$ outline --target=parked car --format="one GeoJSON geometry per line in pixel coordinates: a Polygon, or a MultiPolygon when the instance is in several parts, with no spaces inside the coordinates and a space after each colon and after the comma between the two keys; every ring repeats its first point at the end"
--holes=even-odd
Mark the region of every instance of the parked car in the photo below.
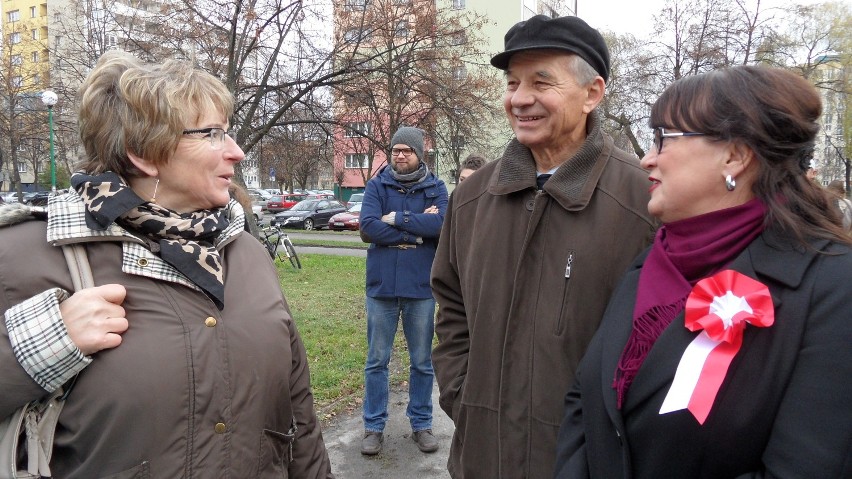
{"type": "Polygon", "coordinates": [[[265,190],[256,188],[247,188],[248,193],[251,194],[255,194],[260,196],[267,200],[272,196],[272,194],[265,190]]]}
{"type": "Polygon", "coordinates": [[[252,215],[254,216],[255,222],[259,225],[263,216],[262,208],[261,206],[256,204],[252,204],[252,215]]]}
{"type": "Polygon", "coordinates": [[[312,194],[307,195],[306,199],[323,199],[336,200],[336,199],[333,194],[314,193],[312,194]]]}
{"type": "Polygon", "coordinates": [[[288,210],[277,213],[271,220],[271,225],[279,225],[286,228],[302,228],[306,230],[318,229],[327,226],[330,218],[336,214],[346,211],[346,207],[339,202],[331,200],[321,199],[307,199],[298,203],[288,210]]]}
{"type": "Polygon", "coordinates": [[[48,202],[48,198],[50,197],[51,193],[50,191],[41,191],[35,192],[24,196],[24,203],[34,206],[46,206],[48,202]]]}
{"type": "Polygon", "coordinates": [[[364,197],[364,193],[354,193],[356,194],[352,194],[347,202],[347,205],[350,206],[362,203],[364,197]]]}
{"type": "Polygon", "coordinates": [[[266,203],[266,210],[271,213],[275,213],[289,209],[284,207],[283,199],[281,195],[272,195],[266,203]]]}
{"type": "Polygon", "coordinates": [[[361,203],[357,203],[357,204],[349,206],[345,212],[337,214],[331,217],[328,223],[329,229],[336,231],[350,230],[355,231],[359,230],[360,223],[359,222],[359,217],[361,209],[361,203]]]}
{"type": "Polygon", "coordinates": [[[301,201],[307,199],[307,195],[297,194],[290,194],[286,194],[273,196],[267,203],[267,210],[272,213],[288,210],[301,201]]]}
{"type": "Polygon", "coordinates": [[[267,206],[268,200],[267,198],[255,192],[249,191],[248,194],[251,200],[252,204],[260,206],[262,211],[266,210],[267,206]]]}

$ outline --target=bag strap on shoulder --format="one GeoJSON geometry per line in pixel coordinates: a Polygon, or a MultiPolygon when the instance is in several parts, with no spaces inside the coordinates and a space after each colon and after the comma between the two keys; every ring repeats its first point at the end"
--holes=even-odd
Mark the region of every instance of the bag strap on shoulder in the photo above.
{"type": "MultiPolygon", "coordinates": [[[[52,476],[49,465],[52,456],[55,431],[65,400],[72,390],[77,378],[77,376],[56,390],[45,400],[31,402],[17,410],[8,417],[0,421],[0,478],[32,479],[52,476]],[[26,450],[27,462],[26,470],[18,467],[19,441],[24,438],[21,448],[26,450]]],[[[75,291],[94,286],[92,271],[84,244],[61,245],[72,280],[73,287],[75,291]]],[[[16,211],[18,218],[25,218],[24,209],[16,211]]]]}
{"type": "Polygon", "coordinates": [[[93,275],[84,244],[70,244],[61,246],[67,263],[68,268],[71,274],[72,282],[75,291],[94,286],[93,275]]]}

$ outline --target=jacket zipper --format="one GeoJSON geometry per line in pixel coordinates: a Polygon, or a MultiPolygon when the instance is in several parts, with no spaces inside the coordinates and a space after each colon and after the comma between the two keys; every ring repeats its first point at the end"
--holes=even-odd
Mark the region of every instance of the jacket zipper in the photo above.
{"type": "Polygon", "coordinates": [[[572,264],[574,259],[574,254],[572,253],[574,252],[570,253],[567,262],[565,272],[565,278],[566,280],[570,279],[571,273],[572,264]]]}
{"type": "Polygon", "coordinates": [[[574,259],[574,252],[573,250],[569,252],[566,262],[564,277],[565,281],[562,298],[562,304],[557,318],[555,334],[560,335],[564,331],[563,317],[565,313],[565,307],[568,299],[569,289],[568,289],[571,276],[574,259]]]}

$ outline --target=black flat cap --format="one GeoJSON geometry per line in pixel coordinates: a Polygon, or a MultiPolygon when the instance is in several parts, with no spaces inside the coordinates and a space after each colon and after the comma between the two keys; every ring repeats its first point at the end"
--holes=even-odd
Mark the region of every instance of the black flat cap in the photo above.
{"type": "Polygon", "coordinates": [[[572,16],[553,18],[543,15],[537,15],[527,20],[519,22],[509,29],[504,38],[505,51],[492,57],[491,62],[493,66],[503,70],[507,70],[511,56],[517,52],[536,49],[554,49],[567,51],[578,55],[591,65],[606,82],[608,80],[610,61],[608,48],[601,34],[580,18],[572,16]]]}

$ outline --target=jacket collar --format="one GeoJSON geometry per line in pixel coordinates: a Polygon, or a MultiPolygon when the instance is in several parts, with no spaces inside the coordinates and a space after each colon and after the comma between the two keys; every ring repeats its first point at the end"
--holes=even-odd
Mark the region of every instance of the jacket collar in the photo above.
{"type": "MultiPolygon", "coordinates": [[[[566,210],[574,211],[583,209],[589,202],[614,146],[612,140],[602,132],[599,115],[595,109],[587,118],[587,137],[575,155],[564,162],[544,186],[544,191],[551,196],[566,210]]],[[[505,195],[528,189],[536,189],[536,166],[531,151],[514,138],[508,145],[493,176],[489,191],[495,195],[505,195]]]]}
{"type": "MultiPolygon", "coordinates": [[[[817,251],[825,249],[829,242],[825,240],[811,242],[812,250],[794,245],[793,240],[778,232],[766,231],[754,241],[730,264],[729,268],[762,282],[768,286],[776,309],[781,305],[781,299],[772,285],[781,285],[786,288],[796,288],[801,284],[808,267],[817,256],[817,251]]],[[[684,315],[682,311],[659,338],[647,356],[632,385],[623,406],[623,413],[628,413],[631,409],[642,405],[647,399],[672,381],[680,359],[687,346],[697,335],[684,328],[684,315]]],[[[622,318],[606,338],[602,353],[603,364],[601,381],[607,409],[612,419],[621,422],[621,414],[616,410],[615,395],[612,383],[619,358],[632,328],[632,321],[626,321],[622,318]]],[[[634,295],[644,255],[628,272],[627,279],[632,285],[625,290],[634,295]]],[[[635,296],[628,298],[619,298],[618,301],[630,301],[630,305],[635,304],[635,296]]]]}
{"type": "MultiPolygon", "coordinates": [[[[48,214],[47,239],[51,244],[58,245],[92,241],[124,241],[145,244],[145,242],[115,223],[110,224],[104,231],[98,231],[88,228],[85,218],[85,205],[82,199],[76,191],[71,190],[67,193],[50,198],[47,210],[48,214]]],[[[217,240],[216,246],[220,249],[236,237],[244,229],[245,213],[241,206],[232,199],[225,208],[230,223],[217,240]]]]}

